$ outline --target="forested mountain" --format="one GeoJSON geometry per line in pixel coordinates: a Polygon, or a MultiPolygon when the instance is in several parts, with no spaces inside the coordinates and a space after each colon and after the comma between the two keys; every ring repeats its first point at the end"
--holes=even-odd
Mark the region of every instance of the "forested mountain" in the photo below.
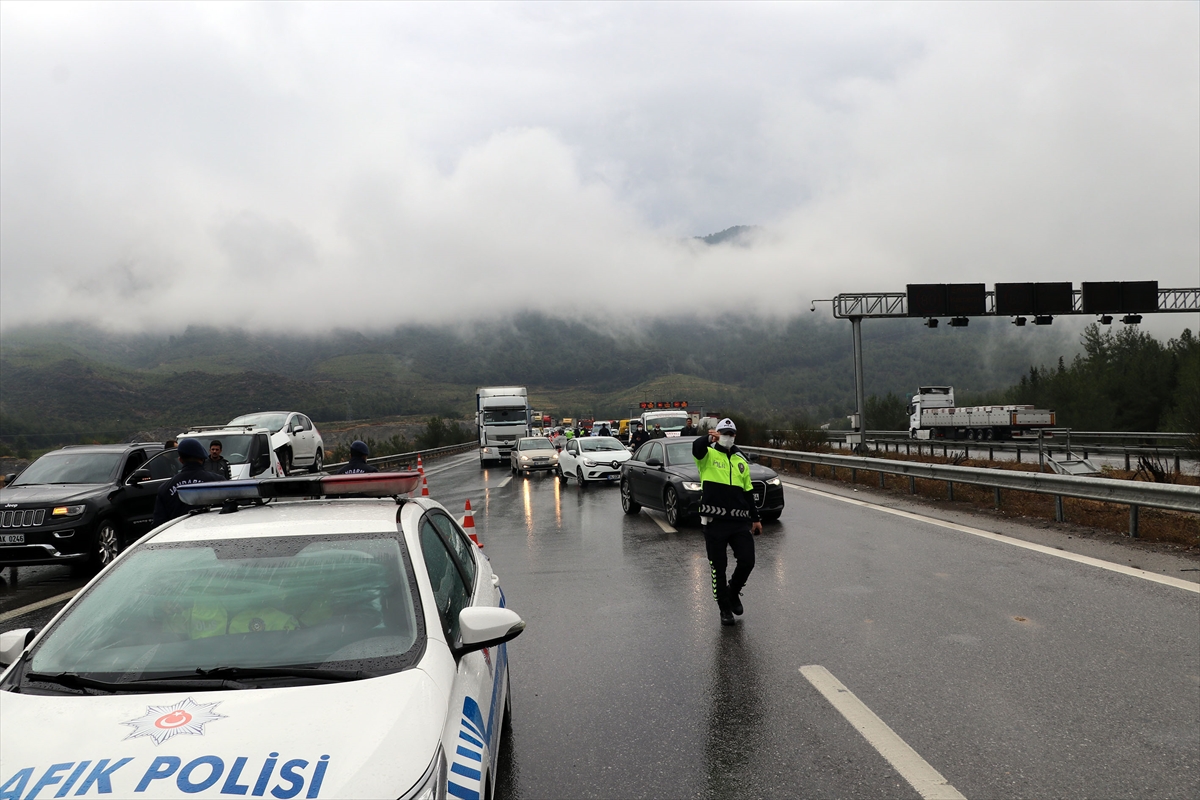
{"type": "MultiPolygon", "coordinates": [[[[323,421],[415,414],[466,415],[472,411],[475,386],[513,383],[529,386],[535,407],[550,413],[618,416],[641,399],[685,399],[711,408],[736,406],[746,413],[781,419],[801,412],[820,422],[847,413],[854,403],[850,325],[804,317],[775,321],[731,315],[713,323],[664,318],[614,330],[531,313],[463,328],[408,326],[373,334],[345,331],[312,338],[192,327],[177,335],[117,335],[83,327],[5,331],[0,347],[0,434],[10,443],[16,435],[111,432],[113,436],[151,426],[223,422],[242,412],[271,408],[295,408],[323,421]]],[[[1001,321],[974,320],[970,328],[930,330],[911,320],[878,320],[863,325],[867,394],[911,393],[918,384],[953,384],[962,396],[999,391],[1015,384],[1034,367],[1072,357],[1080,347],[1066,327],[1018,330],[1001,321]]]]}

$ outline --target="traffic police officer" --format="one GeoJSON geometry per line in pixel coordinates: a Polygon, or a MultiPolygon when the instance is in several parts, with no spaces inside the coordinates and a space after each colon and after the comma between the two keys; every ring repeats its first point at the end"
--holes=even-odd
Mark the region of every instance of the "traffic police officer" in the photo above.
{"type": "Polygon", "coordinates": [[[204,464],[208,454],[201,443],[193,438],[186,438],[179,441],[177,452],[181,465],[181,470],[164,484],[157,493],[153,518],[153,526],[157,527],[165,522],[185,514],[189,508],[177,497],[178,486],[226,480],[223,476],[209,472],[204,469],[204,464]]]}
{"type": "Polygon", "coordinates": [[[692,450],[702,481],[702,495],[699,511],[704,526],[706,547],[712,578],[712,585],[722,625],[735,625],[734,615],[740,615],[744,612],[739,596],[753,568],[755,559],[753,536],[761,533],[762,527],[758,511],[753,499],[749,462],[735,446],[736,426],[730,419],[724,418],[709,433],[709,438],[701,437],[694,440],[692,450]],[[726,548],[732,548],[737,564],[728,582],[726,577],[727,559],[726,548]]]}
{"type": "Polygon", "coordinates": [[[356,439],[350,447],[350,457],[348,462],[334,474],[354,474],[377,473],[378,469],[366,462],[369,453],[369,449],[365,442],[356,439]]]}

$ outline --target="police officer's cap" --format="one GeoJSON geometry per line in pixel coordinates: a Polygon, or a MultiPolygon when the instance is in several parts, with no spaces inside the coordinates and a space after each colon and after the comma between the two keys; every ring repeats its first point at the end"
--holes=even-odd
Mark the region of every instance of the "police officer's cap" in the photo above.
{"type": "Polygon", "coordinates": [[[729,418],[724,418],[717,424],[716,429],[718,433],[727,432],[736,434],[736,424],[729,418]]]}
{"type": "Polygon", "coordinates": [[[191,438],[185,438],[179,441],[177,451],[180,458],[194,459],[202,461],[208,457],[208,453],[203,446],[197,439],[191,438]]]}
{"type": "Polygon", "coordinates": [[[369,449],[366,443],[360,440],[356,440],[351,444],[350,449],[351,454],[358,455],[365,457],[369,454],[369,449]]]}

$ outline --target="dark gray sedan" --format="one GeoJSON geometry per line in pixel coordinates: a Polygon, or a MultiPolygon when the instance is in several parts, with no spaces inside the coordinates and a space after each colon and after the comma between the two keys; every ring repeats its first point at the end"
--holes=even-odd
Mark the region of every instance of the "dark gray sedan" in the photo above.
{"type": "MultiPolygon", "coordinates": [[[[672,527],[685,523],[697,515],[701,494],[699,473],[691,453],[692,443],[698,437],[678,437],[652,440],[643,444],[622,467],[621,482],[621,503],[626,514],[636,514],[644,507],[663,511],[672,527]]],[[[775,521],[781,516],[784,506],[784,493],[780,479],[774,470],[752,463],[750,473],[755,502],[764,521],[775,521]]]]}

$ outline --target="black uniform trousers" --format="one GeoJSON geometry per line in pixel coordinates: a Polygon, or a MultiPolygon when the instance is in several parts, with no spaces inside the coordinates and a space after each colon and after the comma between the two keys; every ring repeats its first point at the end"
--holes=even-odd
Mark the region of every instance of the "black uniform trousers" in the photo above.
{"type": "Polygon", "coordinates": [[[713,593],[720,609],[727,610],[729,598],[735,596],[744,587],[755,564],[754,538],[749,520],[721,521],[714,519],[704,527],[705,542],[712,578],[713,593]],[[726,573],[728,561],[726,549],[732,549],[736,560],[736,565],[732,575],[727,581],[726,573]]]}

